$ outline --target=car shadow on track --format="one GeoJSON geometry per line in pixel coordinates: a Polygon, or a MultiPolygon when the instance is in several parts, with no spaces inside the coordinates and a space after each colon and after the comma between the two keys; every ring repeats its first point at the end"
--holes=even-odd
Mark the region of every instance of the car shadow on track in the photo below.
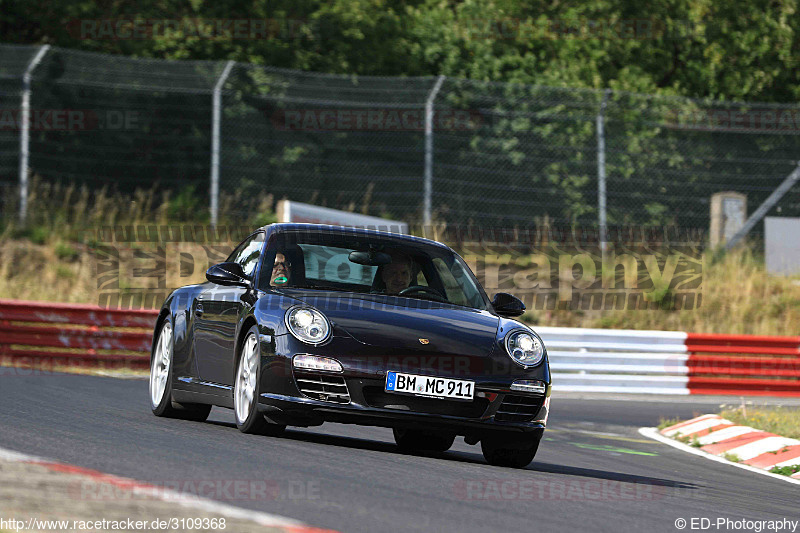
{"type": "MultiPolygon", "coordinates": [[[[307,432],[300,428],[291,428],[280,438],[297,442],[306,442],[353,449],[375,451],[400,455],[424,457],[478,465],[496,470],[500,468],[504,473],[513,472],[523,475],[529,472],[547,473],[578,478],[590,478],[622,483],[661,487],[657,492],[662,492],[666,489],[672,491],[693,491],[702,488],[694,483],[602,470],[539,462],[535,461],[524,469],[506,469],[498,467],[489,467],[481,454],[461,451],[450,451],[443,453],[411,453],[400,451],[394,443],[346,436],[307,432]]],[[[219,421],[207,421],[206,423],[235,429],[235,424],[219,421]]]]}
{"type": "Polygon", "coordinates": [[[525,469],[538,472],[549,473],[587,478],[592,478],[636,484],[641,484],[666,487],[685,490],[699,490],[701,487],[694,483],[671,480],[660,478],[593,469],[545,463],[541,463],[534,461],[525,469]]]}
{"type": "MultiPolygon", "coordinates": [[[[308,442],[365,450],[371,450],[385,452],[397,452],[397,446],[393,443],[382,441],[371,440],[360,438],[307,432],[300,428],[293,427],[288,429],[280,438],[282,440],[290,440],[300,442],[308,442]]],[[[204,423],[227,428],[237,429],[234,423],[213,420],[209,420],[204,423]]]]}
{"type": "MultiPolygon", "coordinates": [[[[431,458],[477,465],[496,471],[502,471],[504,475],[512,472],[522,476],[537,472],[554,474],[576,478],[587,478],[632,485],[652,487],[652,491],[638,490],[638,498],[661,497],[671,494],[685,493],[703,488],[693,483],[661,478],[610,471],[539,462],[534,461],[524,469],[517,469],[489,466],[481,454],[461,451],[450,451],[442,453],[411,453],[400,451],[394,443],[351,437],[304,432],[300,430],[290,430],[283,436],[296,441],[311,442],[354,449],[380,451],[401,455],[431,458]]],[[[609,490],[610,485],[606,484],[605,490],[609,490]]]]}
{"type": "MultiPolygon", "coordinates": [[[[411,453],[400,451],[395,443],[391,442],[355,437],[304,431],[302,427],[291,427],[279,439],[300,442],[306,442],[362,450],[366,450],[424,457],[437,458],[467,463],[486,464],[481,454],[467,454],[456,452],[449,452],[411,453]]],[[[209,420],[204,423],[236,429],[235,424],[227,422],[213,420],[209,420]]]]}

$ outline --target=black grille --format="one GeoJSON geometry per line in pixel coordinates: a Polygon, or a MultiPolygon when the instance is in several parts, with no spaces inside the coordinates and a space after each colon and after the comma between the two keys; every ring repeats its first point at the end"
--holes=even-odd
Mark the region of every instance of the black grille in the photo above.
{"type": "Polygon", "coordinates": [[[538,413],[544,402],[544,397],[532,397],[517,395],[506,395],[502,403],[499,407],[495,415],[495,420],[499,421],[518,422],[530,422],[538,413]]]}
{"type": "Polygon", "coordinates": [[[364,387],[363,392],[366,403],[371,407],[391,409],[422,413],[454,416],[466,418],[479,418],[484,414],[490,402],[484,398],[475,398],[471,401],[458,401],[442,399],[428,398],[389,393],[378,387],[364,387]]]}
{"type": "Polygon", "coordinates": [[[350,396],[347,386],[343,377],[339,375],[295,370],[295,380],[298,388],[302,394],[312,399],[337,403],[344,404],[350,403],[350,396]]]}

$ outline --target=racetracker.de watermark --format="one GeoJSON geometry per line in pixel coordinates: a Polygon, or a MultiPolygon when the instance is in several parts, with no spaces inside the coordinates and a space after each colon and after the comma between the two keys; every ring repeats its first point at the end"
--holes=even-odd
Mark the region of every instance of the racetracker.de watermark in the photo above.
{"type": "Polygon", "coordinates": [[[672,21],[668,23],[658,18],[589,18],[585,17],[555,18],[542,16],[535,18],[462,18],[452,22],[454,32],[464,40],[552,40],[588,40],[592,39],[607,40],[676,40],[688,38],[698,33],[697,25],[690,21],[672,21]]]}
{"type": "Polygon", "coordinates": [[[298,37],[311,37],[318,32],[315,21],[296,19],[249,18],[233,19],[186,18],[110,18],[106,19],[72,19],[67,25],[67,31],[74,38],[82,40],[148,40],[156,38],[172,36],[190,37],[203,40],[259,40],[286,39],[298,37]]]}
{"type": "MultiPolygon", "coordinates": [[[[271,121],[275,129],[283,131],[337,132],[346,131],[401,131],[420,132],[425,130],[426,118],[424,109],[368,108],[352,108],[312,109],[283,109],[275,111],[271,117],[271,121]]],[[[484,121],[482,115],[475,110],[437,109],[433,116],[433,130],[469,131],[478,129],[484,121]]]]}
{"type": "Polygon", "coordinates": [[[0,531],[14,531],[18,533],[22,531],[68,531],[72,532],[97,531],[162,531],[178,530],[187,531],[206,531],[225,530],[227,526],[227,518],[192,517],[150,518],[146,520],[138,520],[131,518],[124,518],[110,519],[106,518],[82,520],[58,520],[29,517],[23,520],[14,517],[8,518],[0,516],[0,531]]]}
{"type": "MultiPolygon", "coordinates": [[[[141,127],[141,121],[140,112],[133,110],[103,110],[81,109],[44,109],[32,108],[29,113],[27,122],[30,131],[62,131],[66,132],[79,131],[102,130],[128,131],[137,129],[141,127]]],[[[0,109],[0,131],[18,131],[22,129],[23,117],[21,110],[15,109],[0,109]]]]}
{"type": "Polygon", "coordinates": [[[677,484],[642,483],[603,479],[589,480],[545,480],[527,479],[523,480],[503,479],[463,479],[455,482],[452,489],[457,499],[469,501],[505,501],[520,502],[543,501],[594,501],[617,502],[657,501],[668,497],[685,496],[693,489],[677,484]]]}
{"type": "Polygon", "coordinates": [[[72,482],[68,490],[70,497],[76,500],[99,502],[138,500],[156,498],[161,500],[178,502],[195,500],[200,498],[221,501],[284,501],[321,500],[320,480],[236,479],[224,478],[163,480],[152,483],[143,484],[133,481],[116,481],[111,483],[101,478],[100,480],[83,479],[72,482]]]}
{"type": "Polygon", "coordinates": [[[772,109],[717,109],[675,110],[668,113],[665,118],[667,127],[674,129],[705,131],[743,132],[775,134],[796,133],[800,132],[800,108],[772,109]]]}
{"type": "MultiPolygon", "coordinates": [[[[284,18],[239,18],[235,19],[190,17],[184,18],[148,18],[129,16],[114,18],[92,19],[73,19],[66,24],[67,31],[73,38],[83,40],[150,40],[155,38],[171,36],[189,37],[202,40],[261,40],[305,38],[312,39],[341,30],[324,20],[284,18]]],[[[612,40],[683,40],[696,35],[700,29],[691,21],[673,20],[668,23],[658,18],[593,18],[581,17],[561,18],[540,16],[536,18],[503,17],[499,18],[460,18],[450,23],[452,32],[463,40],[566,40],[587,40],[591,39],[612,40]]]]}

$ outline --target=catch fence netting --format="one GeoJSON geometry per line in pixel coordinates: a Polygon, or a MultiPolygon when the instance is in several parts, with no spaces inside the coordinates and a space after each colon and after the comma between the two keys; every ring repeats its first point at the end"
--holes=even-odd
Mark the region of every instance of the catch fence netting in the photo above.
{"type": "MultiPolygon", "coordinates": [[[[123,57],[51,48],[33,70],[30,88],[29,176],[46,181],[75,183],[127,193],[139,187],[195,197],[199,220],[207,219],[212,169],[214,88],[220,86],[219,191],[244,199],[227,207],[228,216],[253,216],[247,198],[267,194],[273,203],[284,198],[418,224],[423,219],[426,155],[431,163],[433,221],[491,226],[527,226],[541,223],[596,225],[599,217],[598,178],[601,140],[605,143],[607,222],[612,225],[672,225],[708,229],[711,194],[727,191],[747,194],[748,213],[758,207],[800,162],[800,106],[709,101],[612,91],[552,87],[434,77],[379,77],[320,74],[238,63],[226,70],[226,61],[169,61],[123,57]],[[430,100],[433,110],[430,152],[426,148],[426,105],[430,100]]],[[[0,177],[6,210],[14,209],[13,188],[19,183],[20,119],[24,72],[40,47],[0,45],[0,177]]],[[[797,185],[768,214],[800,217],[797,185]]]]}
{"type": "Polygon", "coordinates": [[[244,191],[267,192],[277,199],[283,198],[340,209],[409,220],[420,216],[424,153],[424,103],[435,81],[429,78],[364,78],[316,74],[250,65],[236,65],[224,86],[222,130],[221,187],[232,187],[244,191]]]}

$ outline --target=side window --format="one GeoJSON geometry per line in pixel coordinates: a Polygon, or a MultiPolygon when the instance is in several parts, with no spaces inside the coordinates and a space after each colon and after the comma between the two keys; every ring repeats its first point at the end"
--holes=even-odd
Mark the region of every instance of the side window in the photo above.
{"type": "Polygon", "coordinates": [[[263,245],[264,239],[263,232],[252,236],[242,243],[233,253],[227,261],[239,263],[246,276],[251,279],[256,269],[263,245]]]}

